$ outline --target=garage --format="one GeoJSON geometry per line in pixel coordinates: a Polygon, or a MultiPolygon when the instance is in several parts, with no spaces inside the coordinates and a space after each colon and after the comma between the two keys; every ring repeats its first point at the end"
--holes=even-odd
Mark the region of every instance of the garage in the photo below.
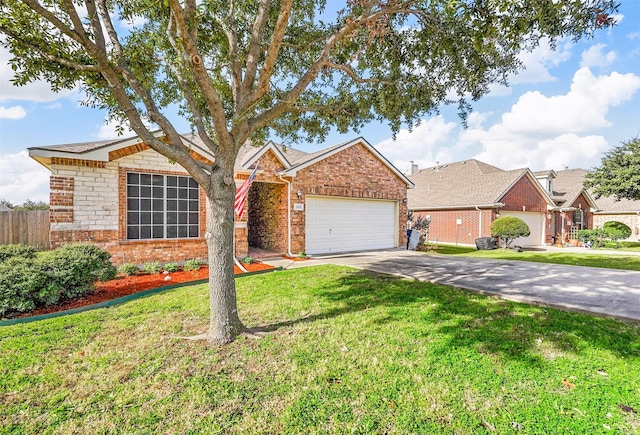
{"type": "Polygon", "coordinates": [[[501,211],[502,216],[514,216],[520,218],[529,226],[530,234],[528,237],[522,237],[515,239],[512,243],[512,245],[525,246],[537,246],[544,245],[544,222],[545,216],[543,213],[527,212],[501,211]]]}
{"type": "Polygon", "coordinates": [[[306,233],[305,242],[307,254],[317,254],[391,248],[397,247],[398,234],[397,201],[372,200],[315,196],[306,195],[306,233]]]}

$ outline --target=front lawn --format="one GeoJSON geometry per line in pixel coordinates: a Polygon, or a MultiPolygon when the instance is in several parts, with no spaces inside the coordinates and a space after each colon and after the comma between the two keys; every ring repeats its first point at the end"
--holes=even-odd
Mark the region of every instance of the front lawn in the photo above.
{"type": "Polygon", "coordinates": [[[203,332],[207,326],[208,300],[206,285],[184,287],[111,308],[0,329],[0,427],[3,433],[453,433],[636,433],[640,425],[640,325],[592,316],[524,305],[432,284],[379,275],[339,266],[318,266],[237,279],[240,314],[248,326],[262,326],[271,332],[261,340],[240,339],[225,347],[215,347],[178,338],[203,332]]]}
{"type": "Polygon", "coordinates": [[[624,255],[599,254],[591,252],[580,253],[570,252],[558,252],[528,251],[516,252],[510,249],[482,250],[478,250],[474,247],[466,246],[438,244],[440,245],[429,245],[432,249],[424,253],[430,254],[451,255],[481,258],[527,261],[543,263],[597,267],[603,268],[616,269],[640,271],[640,256],[624,255]]]}

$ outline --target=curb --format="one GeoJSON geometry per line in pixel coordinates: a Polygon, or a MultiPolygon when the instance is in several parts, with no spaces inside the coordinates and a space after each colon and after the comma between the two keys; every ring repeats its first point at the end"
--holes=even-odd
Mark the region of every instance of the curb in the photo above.
{"type": "MultiPolygon", "coordinates": [[[[28,323],[36,321],[50,319],[97,309],[110,307],[127,302],[170,290],[192,285],[206,284],[209,280],[207,279],[197,280],[164,286],[153,289],[143,291],[118,298],[90,305],[67,310],[50,313],[34,316],[11,319],[4,320],[0,320],[0,327],[28,323]]],[[[282,267],[275,267],[275,268],[264,270],[239,274],[234,277],[238,278],[262,274],[282,270],[282,267]]]]}

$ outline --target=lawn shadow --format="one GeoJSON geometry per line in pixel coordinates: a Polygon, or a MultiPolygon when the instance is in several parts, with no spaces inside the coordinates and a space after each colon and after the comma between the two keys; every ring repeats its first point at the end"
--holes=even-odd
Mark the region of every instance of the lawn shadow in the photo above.
{"type": "Polygon", "coordinates": [[[436,333],[446,335],[445,344],[452,347],[471,346],[485,353],[498,354],[507,358],[521,360],[531,364],[545,363],[538,346],[542,341],[560,353],[581,353],[581,342],[585,341],[592,347],[607,350],[618,356],[627,357],[640,357],[640,330],[637,324],[619,321],[588,314],[570,312],[513,302],[456,288],[362,270],[354,270],[348,274],[339,276],[331,286],[325,286],[314,291],[314,295],[331,304],[322,305],[333,307],[315,314],[268,325],[257,329],[268,332],[299,324],[337,317],[345,314],[383,307],[383,315],[374,322],[380,324],[395,322],[406,325],[408,316],[413,317],[410,324],[413,336],[425,335],[436,333]]]}

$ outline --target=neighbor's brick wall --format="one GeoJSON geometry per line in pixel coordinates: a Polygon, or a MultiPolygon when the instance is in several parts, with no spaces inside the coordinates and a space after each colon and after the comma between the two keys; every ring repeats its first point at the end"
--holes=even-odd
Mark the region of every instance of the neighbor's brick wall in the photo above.
{"type": "Polygon", "coordinates": [[[425,218],[429,216],[430,220],[428,240],[432,242],[457,243],[460,244],[474,244],[476,239],[480,237],[491,237],[490,226],[495,218],[495,210],[491,209],[482,209],[481,211],[465,209],[462,210],[450,210],[414,211],[414,220],[419,216],[425,218]],[[461,219],[461,225],[457,225],[457,219],[461,219]]]}
{"type": "Polygon", "coordinates": [[[593,228],[602,228],[606,222],[613,221],[622,222],[631,228],[632,232],[631,236],[624,240],[631,241],[636,241],[640,240],[640,218],[637,213],[628,214],[596,214],[592,215],[593,223],[593,228]]]}
{"type": "Polygon", "coordinates": [[[305,211],[293,211],[293,205],[297,202],[304,202],[306,195],[317,195],[356,198],[378,199],[399,201],[398,230],[398,246],[406,244],[406,221],[407,207],[401,200],[406,197],[406,184],[387,167],[362,145],[354,145],[298,172],[296,176],[292,181],[292,240],[291,252],[296,253],[306,251],[305,244],[305,211]],[[303,198],[298,199],[297,194],[300,190],[303,198]]]}

